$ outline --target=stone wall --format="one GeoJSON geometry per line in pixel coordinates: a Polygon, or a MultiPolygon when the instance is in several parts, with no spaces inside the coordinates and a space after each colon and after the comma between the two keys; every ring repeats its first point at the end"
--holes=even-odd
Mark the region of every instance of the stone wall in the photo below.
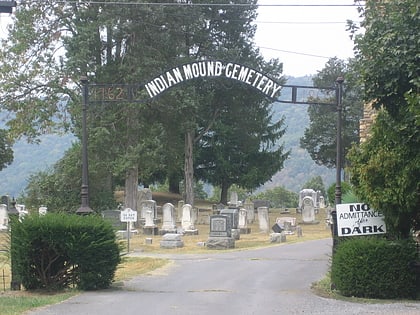
{"type": "Polygon", "coordinates": [[[367,140],[369,136],[371,127],[377,115],[378,111],[372,107],[372,103],[365,103],[364,106],[363,117],[360,121],[360,126],[359,124],[360,130],[360,143],[362,143],[367,140]]]}

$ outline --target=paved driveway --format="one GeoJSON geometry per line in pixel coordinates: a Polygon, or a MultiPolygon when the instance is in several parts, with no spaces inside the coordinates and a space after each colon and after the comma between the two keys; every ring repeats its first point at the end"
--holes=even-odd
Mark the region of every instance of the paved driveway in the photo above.
{"type": "Polygon", "coordinates": [[[313,282],[323,278],[328,270],[331,251],[331,240],[326,239],[294,244],[287,244],[261,249],[231,252],[211,251],[207,254],[191,255],[162,255],[174,261],[169,266],[151,274],[140,276],[125,283],[121,288],[105,290],[97,292],[87,292],[56,305],[29,312],[30,315],[150,315],[183,315],[192,314],[214,315],[287,314],[411,314],[420,314],[420,303],[387,303],[367,304],[346,302],[318,297],[311,292],[310,287],[313,282]]]}

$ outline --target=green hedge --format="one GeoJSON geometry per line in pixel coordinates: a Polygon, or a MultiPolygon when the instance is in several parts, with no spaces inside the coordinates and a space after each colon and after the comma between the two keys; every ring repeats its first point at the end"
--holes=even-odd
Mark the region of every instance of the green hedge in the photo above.
{"type": "Polygon", "coordinates": [[[26,216],[22,222],[16,221],[12,223],[11,236],[12,271],[25,288],[29,290],[40,289],[59,289],[72,286],[84,290],[102,289],[110,286],[114,277],[117,266],[120,262],[120,250],[115,233],[110,223],[95,215],[89,216],[50,213],[44,216],[32,215],[26,216]]]}
{"type": "Polygon", "coordinates": [[[368,237],[356,237],[340,242],[334,255],[332,260],[331,277],[332,282],[343,296],[351,296],[369,298],[415,298],[417,293],[416,290],[416,275],[410,265],[417,258],[414,242],[410,241],[388,241],[382,238],[368,237]]]}

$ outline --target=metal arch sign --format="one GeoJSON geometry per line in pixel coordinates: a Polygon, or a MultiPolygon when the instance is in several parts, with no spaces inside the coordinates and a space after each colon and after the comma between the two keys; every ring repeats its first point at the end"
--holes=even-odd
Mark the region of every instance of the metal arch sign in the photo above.
{"type": "Polygon", "coordinates": [[[258,90],[269,98],[276,98],[280,93],[282,86],[262,73],[246,66],[230,62],[225,63],[221,61],[212,61],[200,61],[183,65],[173,68],[145,84],[145,88],[151,98],[152,98],[164,92],[168,89],[178,84],[192,79],[210,77],[222,77],[242,82],[258,90]]]}
{"type": "MultiPolygon", "coordinates": [[[[206,60],[204,61],[198,61],[181,65],[168,70],[152,79],[144,84],[89,84],[89,100],[93,102],[142,102],[153,99],[173,87],[190,80],[202,78],[225,78],[237,81],[247,85],[257,90],[268,98],[280,102],[291,103],[314,104],[309,98],[322,98],[331,91],[335,92],[335,88],[321,88],[305,86],[282,85],[275,81],[265,74],[250,67],[232,62],[226,62],[218,60],[206,60]],[[290,99],[279,99],[281,92],[286,89],[291,89],[290,99]]],[[[335,99],[333,102],[315,103],[320,104],[335,105],[335,99]]]]}

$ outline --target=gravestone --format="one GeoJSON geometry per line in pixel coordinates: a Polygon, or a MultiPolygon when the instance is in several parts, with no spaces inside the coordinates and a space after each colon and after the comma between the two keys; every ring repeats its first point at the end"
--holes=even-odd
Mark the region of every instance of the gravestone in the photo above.
{"type": "Polygon", "coordinates": [[[194,220],[193,209],[191,205],[189,204],[185,204],[182,209],[182,215],[181,226],[184,234],[191,235],[197,235],[199,230],[195,228],[194,224],[195,224],[194,220]]]}
{"type": "Polygon", "coordinates": [[[21,204],[16,204],[15,207],[17,210],[19,214],[19,219],[20,221],[23,220],[26,215],[28,215],[29,212],[27,210],[25,205],[21,204]]]}
{"type": "Polygon", "coordinates": [[[175,213],[175,209],[174,205],[170,203],[167,203],[163,205],[162,210],[162,225],[161,229],[160,234],[163,235],[167,233],[176,233],[177,228],[176,230],[175,213]]]}
{"type": "Polygon", "coordinates": [[[176,220],[179,222],[183,221],[182,220],[182,209],[185,203],[184,200],[179,200],[178,202],[177,211],[177,215],[176,220]]]}
{"type": "Polygon", "coordinates": [[[326,206],[325,202],[325,198],[322,196],[320,196],[319,199],[319,207],[321,208],[325,208],[326,206]]]}
{"type": "Polygon", "coordinates": [[[279,233],[271,233],[270,236],[270,242],[273,243],[279,243],[286,242],[286,236],[285,232],[281,232],[279,233]]]}
{"type": "Polygon", "coordinates": [[[267,233],[269,232],[269,218],[268,207],[259,207],[257,209],[260,232],[267,233]]]}
{"type": "Polygon", "coordinates": [[[284,229],[285,234],[291,235],[292,233],[293,235],[296,228],[296,218],[292,217],[279,217],[276,219],[276,223],[284,229]]]}
{"type": "Polygon", "coordinates": [[[213,204],[212,206],[212,209],[213,215],[218,215],[222,209],[225,209],[225,205],[221,203],[217,204],[213,204]]]}
{"type": "Polygon", "coordinates": [[[244,202],[244,207],[247,212],[247,222],[248,224],[252,224],[254,222],[255,218],[255,211],[254,204],[250,199],[246,199],[245,204],[244,202]]]}
{"type": "Polygon", "coordinates": [[[120,219],[121,211],[117,210],[105,210],[101,212],[101,214],[102,218],[107,221],[110,222],[114,229],[119,230],[126,230],[126,223],[121,222],[120,219]]]}
{"type": "Polygon", "coordinates": [[[220,211],[220,215],[225,215],[230,217],[231,226],[232,228],[232,236],[235,240],[239,240],[240,238],[240,231],[238,226],[239,220],[239,216],[238,209],[230,208],[232,209],[223,209],[220,211]]]}
{"type": "Polygon", "coordinates": [[[148,211],[151,211],[152,215],[152,219],[154,220],[157,216],[156,201],[152,200],[143,200],[139,203],[140,211],[140,216],[139,220],[140,220],[142,224],[144,224],[146,217],[148,211]]]}
{"type": "Polygon", "coordinates": [[[206,245],[208,249],[229,249],[235,247],[235,240],[232,236],[232,230],[231,217],[227,215],[211,215],[210,218],[210,230],[209,237],[207,241],[206,245]]]}
{"type": "Polygon", "coordinates": [[[47,207],[43,206],[41,206],[40,208],[39,206],[38,212],[40,216],[45,215],[46,215],[48,210],[47,207]]]}
{"type": "Polygon", "coordinates": [[[151,200],[153,199],[152,195],[152,191],[148,188],[144,188],[138,191],[138,203],[139,203],[145,200],[151,200]]]}
{"type": "Polygon", "coordinates": [[[8,229],[9,215],[8,217],[7,205],[5,204],[0,204],[0,231],[7,231],[8,229]]]}
{"type": "Polygon", "coordinates": [[[147,211],[146,212],[145,223],[143,227],[143,233],[146,235],[157,235],[158,233],[158,228],[154,222],[153,211],[149,210],[147,211]]]}
{"type": "Polygon", "coordinates": [[[239,211],[239,216],[238,227],[240,231],[240,234],[249,234],[251,233],[251,229],[248,226],[248,222],[247,217],[248,213],[246,209],[242,208],[240,208],[239,211]]]}
{"type": "Polygon", "coordinates": [[[268,200],[262,200],[256,199],[258,200],[253,200],[254,208],[255,209],[257,209],[261,207],[265,207],[269,208],[270,206],[270,201],[268,200]]]}
{"type": "Polygon", "coordinates": [[[314,202],[312,198],[308,196],[307,196],[303,198],[302,203],[302,219],[303,223],[315,223],[315,207],[314,202]]]}
{"type": "Polygon", "coordinates": [[[160,242],[160,247],[163,248],[180,248],[184,246],[184,242],[183,242],[180,234],[172,233],[168,233],[164,235],[163,235],[162,239],[160,242]]]}
{"type": "Polygon", "coordinates": [[[228,207],[235,208],[239,206],[238,201],[238,196],[237,192],[233,191],[230,195],[230,200],[226,203],[228,203],[228,207]]]}

